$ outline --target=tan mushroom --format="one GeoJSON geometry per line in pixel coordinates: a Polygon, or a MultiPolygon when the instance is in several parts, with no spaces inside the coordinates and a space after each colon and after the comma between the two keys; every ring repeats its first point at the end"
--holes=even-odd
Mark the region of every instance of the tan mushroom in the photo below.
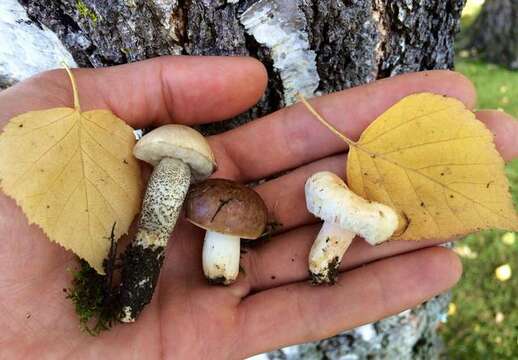
{"type": "Polygon", "coordinates": [[[235,281],[239,272],[240,246],[240,239],[257,239],[264,231],[267,220],[267,209],[261,197],[251,188],[229,180],[219,179],[210,179],[192,186],[186,200],[186,216],[189,221],[197,226],[207,230],[204,241],[202,259],[204,273],[211,283],[223,284],[227,285],[235,281]]]}
{"type": "Polygon", "coordinates": [[[135,239],[126,250],[123,256],[123,267],[121,275],[120,295],[121,307],[121,321],[126,322],[134,321],[146,304],[150,302],[157,282],[164,256],[165,248],[174,228],[190,184],[204,179],[212,174],[216,168],[216,162],[209,145],[203,136],[191,128],[181,125],[167,125],[156,129],[147,134],[138,141],[134,148],[134,156],[153,165],[154,169],[149,179],[143,201],[141,214],[135,239]]]}

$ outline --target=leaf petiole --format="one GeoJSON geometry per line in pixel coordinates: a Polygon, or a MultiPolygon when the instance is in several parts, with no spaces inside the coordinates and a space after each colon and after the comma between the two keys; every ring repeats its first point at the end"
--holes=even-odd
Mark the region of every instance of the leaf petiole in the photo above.
{"type": "Polygon", "coordinates": [[[62,65],[66,71],[69,77],[72,84],[74,100],[74,108],[77,112],[81,112],[81,111],[78,92],[77,85],[75,78],[71,70],[65,62],[61,62],[62,65]]]}
{"type": "Polygon", "coordinates": [[[350,146],[356,146],[356,143],[348,138],[344,135],[326,120],[321,116],[311,104],[304,98],[302,94],[298,94],[298,98],[309,111],[325,126],[333,133],[350,146]]]}

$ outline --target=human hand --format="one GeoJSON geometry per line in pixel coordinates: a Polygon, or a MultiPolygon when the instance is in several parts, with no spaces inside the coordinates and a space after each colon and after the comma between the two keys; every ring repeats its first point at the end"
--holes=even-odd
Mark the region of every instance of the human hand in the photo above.
{"type": "MultiPolygon", "coordinates": [[[[320,339],[410,308],[454,285],[461,275],[461,264],[452,250],[436,247],[437,241],[411,242],[389,242],[373,248],[357,238],[342,260],[342,273],[336,285],[315,287],[308,284],[307,255],[319,226],[306,210],[303,187],[308,176],[317,171],[328,170],[344,175],[346,146],[320,124],[300,105],[295,105],[228,132],[208,138],[220,167],[214,176],[249,182],[291,169],[296,169],[255,188],[263,197],[273,218],[283,224],[282,231],[260,246],[248,248],[240,261],[245,271],[230,287],[209,286],[204,278],[201,265],[202,232],[183,220],[178,223],[168,249],[159,283],[152,301],[134,324],[117,326],[98,337],[91,337],[80,330],[74,309],[61,290],[70,284],[69,268],[76,267],[73,255],[47,240],[38,227],[28,225],[25,217],[14,201],[0,193],[0,357],[79,358],[152,358],[237,359],[291,344],[320,339]]],[[[83,110],[107,108],[134,127],[156,126],[172,122],[194,125],[225,119],[244,111],[260,97],[266,82],[265,70],[255,60],[241,58],[164,57],[135,64],[95,70],[75,70],[83,110]]],[[[396,101],[411,93],[426,91],[457,97],[470,108],[474,107],[475,95],[472,85],[460,75],[443,70],[401,76],[315,99],[312,104],[340,130],[355,139],[369,123],[396,101]]],[[[0,93],[0,127],[11,117],[26,111],[72,105],[72,93],[65,71],[53,71],[38,76],[0,93]]],[[[485,111],[476,114],[495,133],[497,146],[506,160],[518,155],[518,124],[501,112],[485,111]]]]}

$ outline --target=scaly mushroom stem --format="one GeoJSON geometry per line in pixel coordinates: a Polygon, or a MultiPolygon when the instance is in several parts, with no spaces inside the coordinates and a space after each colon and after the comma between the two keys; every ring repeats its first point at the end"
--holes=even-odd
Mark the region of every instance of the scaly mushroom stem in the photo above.
{"type": "Polygon", "coordinates": [[[120,290],[121,313],[120,320],[124,322],[133,322],[142,310],[151,300],[160,272],[165,252],[165,248],[174,228],[190,184],[191,174],[189,166],[180,160],[169,158],[163,158],[154,169],[149,180],[143,201],[141,215],[135,240],[130,244],[123,255],[123,263],[120,290]]]}
{"type": "Polygon", "coordinates": [[[240,251],[240,237],[218,233],[213,231],[207,231],[205,236],[202,255],[203,271],[210,283],[215,284],[222,284],[227,285],[235,281],[239,273],[240,251]]]}
{"type": "Polygon", "coordinates": [[[335,284],[341,259],[355,236],[355,233],[342,229],[339,225],[325,221],[311,248],[309,256],[309,269],[311,276],[312,283],[317,284],[328,283],[335,284]]]}

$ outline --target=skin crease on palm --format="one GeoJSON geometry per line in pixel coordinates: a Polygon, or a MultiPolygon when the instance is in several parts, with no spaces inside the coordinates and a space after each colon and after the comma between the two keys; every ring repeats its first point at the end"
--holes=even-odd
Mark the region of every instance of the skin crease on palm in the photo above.
{"type": "MultiPolygon", "coordinates": [[[[30,225],[13,200],[0,194],[0,358],[81,359],[98,358],[237,359],[284,346],[331,336],[343,330],[376,320],[417,305],[454,285],[461,275],[461,264],[453,251],[435,246],[437,242],[389,242],[374,248],[357,238],[342,261],[342,273],[336,286],[313,287],[307,281],[307,255],[319,226],[305,209],[303,185],[308,176],[319,170],[330,170],[344,176],[346,146],[313,118],[302,106],[298,104],[209,139],[220,168],[214,176],[248,182],[290,169],[294,171],[258,186],[272,216],[284,226],[271,240],[243,255],[242,264],[246,271],[231,287],[208,286],[201,270],[201,252],[203,233],[181,219],[173,235],[153,300],[135,324],[118,326],[98,337],[92,337],[80,331],[74,309],[61,290],[71,284],[68,269],[74,267],[74,257],[57,245],[48,241],[38,227],[30,225]]],[[[244,111],[260,98],[266,83],[266,72],[259,62],[246,58],[163,57],[134,64],[95,70],[75,70],[83,110],[107,108],[136,128],[173,122],[191,125],[223,120],[244,111]]],[[[369,123],[400,98],[412,93],[426,91],[457,97],[470,108],[475,107],[474,87],[461,75],[446,70],[405,75],[315,99],[311,102],[328,120],[355,140],[369,123]]],[[[15,115],[32,110],[72,105],[71,87],[63,70],[39,75],[0,93],[0,127],[15,115]]],[[[518,124],[502,112],[484,111],[476,114],[495,134],[497,147],[507,161],[518,155],[518,124]]]]}

